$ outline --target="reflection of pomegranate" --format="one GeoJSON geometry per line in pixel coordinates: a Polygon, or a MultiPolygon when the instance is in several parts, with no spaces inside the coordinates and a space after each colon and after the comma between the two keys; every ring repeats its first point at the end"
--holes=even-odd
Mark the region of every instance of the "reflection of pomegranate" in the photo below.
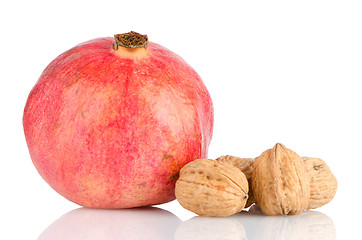
{"type": "Polygon", "coordinates": [[[59,239],[63,240],[84,239],[103,239],[107,240],[118,239],[148,239],[167,240],[172,239],[177,228],[181,221],[178,217],[167,211],[159,208],[148,207],[146,208],[126,209],[118,210],[107,210],[80,208],[67,213],[53,223],[39,236],[38,240],[44,240],[48,239],[55,240],[59,239]]]}
{"type": "Polygon", "coordinates": [[[178,56],[160,45],[148,41],[146,36],[132,32],[115,36],[116,42],[111,38],[96,39],[79,45],[67,51],[55,59],[44,71],[29,96],[25,107],[23,119],[24,130],[30,154],[34,164],[41,175],[56,191],[68,199],[83,206],[101,208],[125,208],[164,203],[174,199],[174,185],[181,167],[197,158],[206,158],[213,127],[213,108],[209,94],[198,74],[178,56]]]}

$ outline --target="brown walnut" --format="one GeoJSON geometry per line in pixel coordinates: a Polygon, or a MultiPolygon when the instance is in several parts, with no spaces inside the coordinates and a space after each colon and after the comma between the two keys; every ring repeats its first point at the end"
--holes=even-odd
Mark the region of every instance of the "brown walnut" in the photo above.
{"type": "Polygon", "coordinates": [[[255,159],[252,177],[252,190],[257,203],[266,215],[295,215],[308,208],[310,194],[309,177],[306,168],[300,156],[293,151],[278,143],[271,149],[264,151],[260,156],[255,159]]]}
{"type": "Polygon", "coordinates": [[[207,159],[197,159],[187,164],[181,169],[179,178],[176,183],[175,191],[176,197],[181,206],[201,216],[228,216],[241,211],[244,207],[248,198],[248,183],[244,174],[237,168],[230,165],[219,162],[215,160],[207,159]]]}
{"type": "Polygon", "coordinates": [[[307,169],[309,175],[310,191],[310,198],[308,206],[308,209],[312,209],[320,207],[326,204],[332,200],[336,193],[337,189],[337,181],[335,177],[326,163],[320,158],[302,157],[302,159],[307,169]]]}

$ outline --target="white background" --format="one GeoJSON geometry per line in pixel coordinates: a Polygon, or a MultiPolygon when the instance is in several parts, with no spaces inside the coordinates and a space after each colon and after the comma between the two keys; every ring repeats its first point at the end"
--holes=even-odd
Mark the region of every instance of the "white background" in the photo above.
{"type": "MultiPolygon", "coordinates": [[[[0,145],[1,223],[0,239],[46,239],[44,231],[54,237],[70,223],[75,229],[83,228],[83,234],[92,230],[67,220],[60,220],[62,228],[48,227],[61,216],[80,207],[63,198],[51,189],[38,174],[29,157],[22,129],[22,113],[28,95],[43,70],[52,59],[77,44],[98,37],[104,37],[133,30],[148,35],[149,39],[166,47],[183,57],[201,76],[213,99],[215,110],[215,122],[213,139],[210,146],[209,157],[216,158],[227,153],[242,157],[255,157],[279,141],[303,156],[319,157],[325,160],[337,177],[339,184],[338,192],[332,202],[317,210],[334,224],[311,224],[305,232],[307,222],[295,223],[293,218],[284,219],[275,224],[268,219],[266,225],[268,239],[294,239],[287,228],[298,229],[297,239],[360,239],[360,225],[355,219],[360,217],[362,142],[362,92],[362,1],[321,1],[317,0],[291,1],[146,1],[25,1],[1,1],[0,6],[0,64],[1,68],[0,105],[0,145]],[[319,225],[331,235],[323,235],[323,229],[309,235],[308,231],[319,225]]],[[[247,239],[253,239],[250,232],[258,228],[259,221],[248,220],[239,215],[221,220],[221,225],[230,228],[204,227],[218,225],[217,219],[211,220],[194,218],[188,222],[194,215],[174,201],[157,207],[166,209],[176,222],[167,232],[176,238],[189,231],[196,238],[221,239],[219,235],[224,231],[231,235],[227,239],[242,239],[241,229],[245,229],[247,239]],[[196,226],[201,232],[190,231],[189,226],[196,226]],[[244,222],[238,227],[233,227],[241,218],[244,222]]],[[[122,239],[132,239],[131,232],[145,233],[148,240],[153,237],[147,226],[119,218],[118,227],[126,230],[122,239]]],[[[95,234],[92,239],[114,239],[100,230],[99,236],[95,234]]],[[[102,226],[102,220],[96,227],[108,229],[116,226],[102,226]]],[[[126,219],[132,219],[135,211],[126,214],[126,219]]],[[[158,222],[155,213],[152,221],[158,222]]]]}

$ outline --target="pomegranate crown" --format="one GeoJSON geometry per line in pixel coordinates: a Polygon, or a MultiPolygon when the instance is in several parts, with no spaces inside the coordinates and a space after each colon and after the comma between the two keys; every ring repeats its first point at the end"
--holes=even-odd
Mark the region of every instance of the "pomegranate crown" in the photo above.
{"type": "Polygon", "coordinates": [[[121,34],[118,34],[114,35],[115,40],[113,44],[113,49],[117,50],[119,46],[121,46],[127,48],[141,48],[144,47],[145,49],[148,43],[148,39],[147,35],[143,35],[133,31],[130,32],[121,34]]]}

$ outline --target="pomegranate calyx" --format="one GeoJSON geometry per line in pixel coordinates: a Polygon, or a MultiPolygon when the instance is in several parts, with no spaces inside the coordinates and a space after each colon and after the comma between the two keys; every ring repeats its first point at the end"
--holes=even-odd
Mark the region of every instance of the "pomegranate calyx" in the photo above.
{"type": "Polygon", "coordinates": [[[143,35],[133,31],[130,32],[121,34],[118,34],[114,35],[115,40],[113,43],[113,49],[116,50],[117,50],[119,46],[121,46],[127,48],[146,48],[146,47],[148,43],[148,39],[147,35],[143,35]]]}

